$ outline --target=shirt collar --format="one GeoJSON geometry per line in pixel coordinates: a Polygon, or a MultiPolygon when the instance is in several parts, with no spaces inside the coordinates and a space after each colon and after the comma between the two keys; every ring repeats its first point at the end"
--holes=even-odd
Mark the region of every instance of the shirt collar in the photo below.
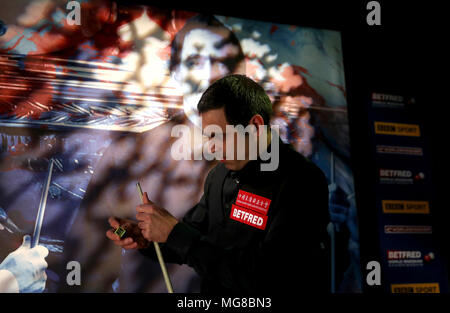
{"type": "MultiPolygon", "coordinates": [[[[265,178],[268,176],[272,175],[276,172],[278,172],[278,169],[271,171],[261,171],[261,164],[266,163],[270,163],[270,159],[266,160],[262,160],[258,154],[257,160],[250,160],[241,170],[237,171],[227,170],[229,171],[228,175],[230,175],[233,179],[237,178],[240,180],[249,180],[265,178]]],[[[282,149],[284,149],[284,144],[279,137],[278,139],[279,141],[280,154],[282,149]]],[[[271,142],[268,147],[267,152],[271,153],[272,143],[271,142]]]]}

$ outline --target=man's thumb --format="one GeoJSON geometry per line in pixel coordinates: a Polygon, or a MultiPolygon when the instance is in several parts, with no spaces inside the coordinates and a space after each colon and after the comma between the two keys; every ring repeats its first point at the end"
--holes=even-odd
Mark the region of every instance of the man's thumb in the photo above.
{"type": "Polygon", "coordinates": [[[32,247],[31,246],[31,236],[29,235],[25,235],[23,238],[23,242],[21,247],[28,248],[32,247]]]}
{"type": "Polygon", "coordinates": [[[150,204],[151,202],[149,198],[148,199],[148,195],[147,192],[144,192],[143,195],[143,200],[144,204],[150,204]]]}

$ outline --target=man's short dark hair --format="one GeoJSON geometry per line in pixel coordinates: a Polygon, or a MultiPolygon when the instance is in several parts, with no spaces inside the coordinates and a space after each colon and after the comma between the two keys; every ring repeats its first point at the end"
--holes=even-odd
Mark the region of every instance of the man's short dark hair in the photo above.
{"type": "Polygon", "coordinates": [[[258,114],[262,116],[265,125],[269,124],[272,113],[272,104],[264,89],[256,82],[244,75],[234,74],[224,77],[214,82],[203,94],[199,102],[197,107],[200,114],[210,110],[224,108],[226,118],[228,123],[232,125],[240,125],[247,126],[250,120],[254,115],[258,114]]]}

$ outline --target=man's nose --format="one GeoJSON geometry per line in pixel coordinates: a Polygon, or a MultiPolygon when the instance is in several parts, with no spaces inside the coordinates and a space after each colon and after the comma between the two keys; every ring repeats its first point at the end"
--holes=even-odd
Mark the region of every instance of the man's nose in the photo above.
{"type": "Polygon", "coordinates": [[[230,72],[223,63],[219,62],[214,62],[210,65],[211,71],[210,69],[209,82],[210,84],[214,83],[217,80],[229,74],[230,72]]]}
{"type": "Polygon", "coordinates": [[[204,62],[201,68],[197,73],[197,78],[200,82],[199,85],[199,89],[201,90],[205,90],[209,87],[211,78],[211,63],[208,57],[204,62]]]}
{"type": "Polygon", "coordinates": [[[216,145],[213,143],[211,143],[210,148],[211,153],[214,154],[216,150],[216,145]]]}
{"type": "Polygon", "coordinates": [[[210,148],[211,153],[213,154],[218,153],[222,153],[223,155],[224,151],[224,147],[222,145],[222,147],[214,142],[212,142],[210,148]]]}

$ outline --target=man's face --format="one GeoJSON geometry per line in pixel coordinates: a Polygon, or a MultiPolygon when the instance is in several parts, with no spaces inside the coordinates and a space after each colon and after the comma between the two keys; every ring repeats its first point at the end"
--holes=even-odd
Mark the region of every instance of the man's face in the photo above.
{"type": "Polygon", "coordinates": [[[211,29],[194,29],[188,32],[184,39],[181,52],[180,63],[176,69],[176,78],[181,85],[184,97],[183,107],[186,115],[190,118],[194,114],[198,116],[197,109],[197,104],[201,96],[211,83],[222,77],[232,73],[234,68],[230,68],[230,64],[235,64],[240,51],[238,46],[229,42],[224,42],[229,36],[229,30],[225,28],[215,28],[211,29]]]}
{"type": "Polygon", "coordinates": [[[245,136],[233,132],[227,134],[226,129],[227,122],[224,110],[225,108],[215,109],[205,112],[200,115],[202,123],[203,134],[209,141],[211,152],[221,154],[223,159],[220,161],[229,169],[235,171],[242,169],[248,162],[249,158],[249,141],[248,136],[242,137],[240,141],[237,136],[245,136]],[[229,149],[233,148],[234,155],[231,159],[227,159],[227,147],[229,149]],[[245,151],[245,160],[238,160],[238,151],[245,151]],[[216,131],[212,130],[211,125],[217,125],[217,130],[221,131],[222,135],[216,131]],[[227,146],[227,141],[229,145],[227,146]]]}

